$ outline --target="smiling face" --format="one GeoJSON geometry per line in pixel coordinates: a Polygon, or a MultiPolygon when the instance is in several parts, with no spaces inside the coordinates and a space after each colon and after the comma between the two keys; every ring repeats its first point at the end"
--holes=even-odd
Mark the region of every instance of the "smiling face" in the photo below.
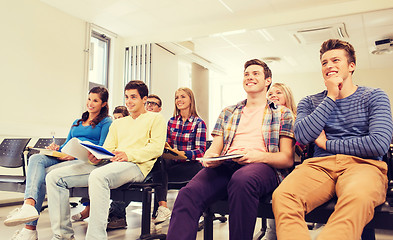
{"type": "Polygon", "coordinates": [[[146,104],[145,108],[146,108],[147,111],[158,112],[162,111],[161,110],[161,107],[159,105],[160,103],[158,99],[154,98],[148,98],[146,104]]]}
{"type": "Polygon", "coordinates": [[[353,62],[348,63],[348,58],[344,49],[334,49],[326,52],[322,55],[321,60],[323,79],[327,80],[332,77],[340,77],[345,81],[351,74],[355,69],[355,63],[353,62]]]}
{"type": "Polygon", "coordinates": [[[286,101],[284,92],[279,88],[274,86],[270,88],[268,94],[267,93],[269,101],[272,101],[278,105],[281,105],[286,106],[286,101]]]}
{"type": "Polygon", "coordinates": [[[243,87],[247,94],[248,93],[256,93],[263,92],[266,88],[271,82],[271,78],[270,77],[265,79],[264,70],[262,66],[258,65],[251,65],[246,68],[244,72],[243,87]]]}
{"type": "Polygon", "coordinates": [[[147,97],[141,98],[137,89],[128,89],[130,90],[125,90],[125,102],[128,110],[133,117],[137,117],[138,116],[146,111],[144,105],[145,107],[145,104],[147,97]]]}
{"type": "Polygon", "coordinates": [[[90,114],[99,114],[101,110],[101,108],[105,106],[106,104],[106,102],[103,103],[101,99],[99,94],[95,93],[89,93],[86,105],[87,106],[87,110],[89,113],[90,114]]]}
{"type": "Polygon", "coordinates": [[[183,110],[190,109],[191,105],[191,99],[188,94],[185,91],[181,90],[177,90],[175,94],[175,104],[177,109],[181,111],[183,110]]]}

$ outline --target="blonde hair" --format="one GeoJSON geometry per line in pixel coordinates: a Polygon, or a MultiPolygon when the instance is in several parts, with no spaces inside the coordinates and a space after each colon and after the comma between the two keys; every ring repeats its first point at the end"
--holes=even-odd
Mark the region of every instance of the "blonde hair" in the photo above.
{"type": "Polygon", "coordinates": [[[282,83],[275,83],[271,86],[270,90],[274,87],[276,87],[281,90],[284,94],[285,101],[286,103],[286,107],[290,109],[296,117],[297,111],[297,110],[292,92],[290,88],[286,85],[282,83]]]}
{"type": "MultiPolygon", "coordinates": [[[[176,93],[179,91],[184,91],[190,98],[190,116],[199,117],[198,113],[197,112],[195,98],[192,90],[186,87],[181,87],[183,88],[178,88],[175,92],[175,99],[176,97],[176,93]]],[[[175,107],[173,117],[180,115],[180,110],[177,108],[176,103],[176,98],[175,100],[175,107]]]]}

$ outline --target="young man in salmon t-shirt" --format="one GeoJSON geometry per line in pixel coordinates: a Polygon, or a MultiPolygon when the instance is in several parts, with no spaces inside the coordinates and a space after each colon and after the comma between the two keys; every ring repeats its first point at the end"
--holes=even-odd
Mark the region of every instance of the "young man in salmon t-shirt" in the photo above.
{"type": "Polygon", "coordinates": [[[244,71],[243,87],[247,94],[247,99],[235,105],[225,108],[221,113],[212,132],[213,140],[211,147],[206,151],[204,158],[214,157],[220,155],[240,153],[243,157],[229,160],[213,161],[204,160],[202,163],[204,167],[178,194],[174,207],[167,236],[168,240],[178,239],[185,240],[196,238],[199,219],[204,209],[217,200],[228,197],[229,205],[229,221],[230,239],[236,239],[243,240],[252,239],[257,215],[257,211],[260,197],[273,191],[287,173],[286,169],[293,165],[294,146],[293,119],[291,111],[285,107],[278,106],[266,99],[266,94],[271,82],[271,72],[266,63],[256,59],[245,62],[244,71]]]}

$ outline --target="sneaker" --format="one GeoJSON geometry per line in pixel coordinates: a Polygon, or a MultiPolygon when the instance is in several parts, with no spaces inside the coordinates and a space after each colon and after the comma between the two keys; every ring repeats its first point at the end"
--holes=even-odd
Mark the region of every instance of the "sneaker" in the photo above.
{"type": "Polygon", "coordinates": [[[153,218],[150,224],[150,233],[153,234],[161,234],[162,230],[162,228],[163,222],[157,223],[154,222],[154,220],[153,218]]]}
{"type": "Polygon", "coordinates": [[[83,216],[79,213],[72,215],[71,219],[75,221],[83,221],[82,217],[83,216]]]}
{"type": "MultiPolygon", "coordinates": [[[[54,235],[51,240],[57,240],[61,238],[59,235],[54,235]]],[[[72,236],[67,240],[75,240],[74,236],[72,236]]]]}
{"type": "Polygon", "coordinates": [[[107,229],[109,230],[114,229],[125,228],[127,225],[126,218],[121,218],[113,217],[111,218],[110,218],[108,223],[107,225],[107,229]]]}
{"type": "Polygon", "coordinates": [[[38,240],[37,234],[37,230],[31,230],[24,228],[21,230],[17,230],[12,237],[11,240],[38,240]]]}
{"type": "Polygon", "coordinates": [[[78,221],[85,221],[83,220],[89,217],[84,217],[80,214],[82,213],[79,213],[72,215],[71,219],[77,222],[78,221]]]}
{"type": "Polygon", "coordinates": [[[170,209],[163,206],[159,206],[157,210],[157,214],[156,218],[152,221],[154,221],[154,223],[158,223],[163,222],[168,219],[171,215],[171,213],[170,209]]]}
{"type": "Polygon", "coordinates": [[[24,204],[21,208],[18,208],[14,210],[8,215],[6,221],[5,219],[4,224],[7,226],[15,226],[24,223],[28,222],[33,221],[39,218],[39,214],[37,210],[32,206],[28,204],[24,204]]]}

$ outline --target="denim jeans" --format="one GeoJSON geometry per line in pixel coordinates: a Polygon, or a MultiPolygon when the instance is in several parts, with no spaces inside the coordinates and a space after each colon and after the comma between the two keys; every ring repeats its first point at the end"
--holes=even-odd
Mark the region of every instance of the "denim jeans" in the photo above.
{"type": "MultiPolygon", "coordinates": [[[[35,207],[39,214],[42,207],[43,202],[45,198],[46,191],[45,180],[46,175],[49,170],[54,168],[50,167],[56,164],[59,165],[70,164],[74,161],[61,161],[56,158],[44,155],[36,154],[30,157],[29,159],[26,178],[26,183],[24,199],[31,198],[35,200],[35,207]],[[65,163],[59,164],[61,162],[65,163]]],[[[37,226],[37,220],[30,222],[26,223],[26,225],[30,225],[37,226]]]]}
{"type": "Polygon", "coordinates": [[[136,164],[129,162],[112,162],[102,166],[95,166],[79,159],[77,164],[56,169],[50,172],[46,177],[48,194],[49,212],[53,234],[53,239],[71,239],[74,234],[70,219],[69,192],[68,188],[77,187],[89,187],[90,207],[90,216],[86,239],[107,239],[106,228],[110,202],[110,189],[116,188],[128,182],[143,182],[144,176],[136,164]]]}

